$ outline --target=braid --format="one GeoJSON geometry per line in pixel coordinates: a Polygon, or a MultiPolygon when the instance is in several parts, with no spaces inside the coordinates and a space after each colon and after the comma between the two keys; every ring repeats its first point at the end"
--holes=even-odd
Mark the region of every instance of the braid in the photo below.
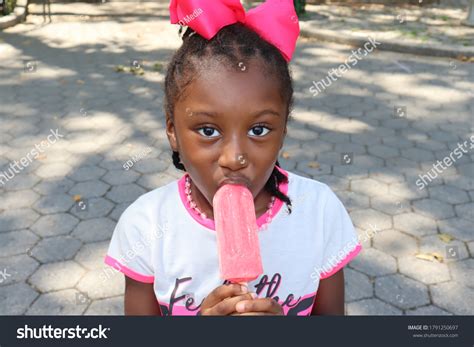
{"type": "MultiPolygon", "coordinates": [[[[164,108],[167,115],[172,121],[174,117],[174,106],[180,98],[188,85],[199,75],[199,71],[204,71],[207,62],[212,59],[218,61],[236,69],[241,69],[235,62],[245,62],[255,57],[264,62],[264,73],[276,76],[280,82],[280,93],[287,106],[287,121],[293,106],[293,84],[288,65],[278,49],[263,39],[257,33],[239,23],[223,27],[210,41],[204,38],[188,27],[182,36],[183,44],[174,55],[169,63],[165,80],[165,89],[164,108]]],[[[287,177],[274,167],[272,173],[264,187],[266,191],[287,204],[289,213],[291,213],[291,199],[279,190],[279,184],[288,182],[287,177]]],[[[172,156],[174,166],[179,170],[186,171],[185,167],[180,161],[180,157],[178,152],[173,151],[172,156]]],[[[179,35],[183,32],[183,27],[179,28],[179,35]]],[[[278,160],[275,165],[280,167],[278,160]]]]}

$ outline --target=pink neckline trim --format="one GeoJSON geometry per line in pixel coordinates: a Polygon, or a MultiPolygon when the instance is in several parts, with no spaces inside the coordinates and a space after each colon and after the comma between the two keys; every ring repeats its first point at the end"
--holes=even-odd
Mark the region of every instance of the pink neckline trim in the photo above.
{"type": "MultiPolygon", "coordinates": [[[[191,216],[199,223],[207,228],[215,231],[215,224],[213,219],[207,218],[205,219],[195,212],[196,211],[188,206],[185,191],[185,180],[188,173],[185,173],[182,178],[178,180],[178,188],[180,197],[183,204],[186,209],[191,216]]],[[[279,211],[284,203],[284,202],[277,198],[276,197],[272,210],[272,214],[273,218],[276,218],[276,215],[279,211]]],[[[259,229],[265,222],[268,215],[268,211],[267,211],[257,219],[257,225],[259,229]]],[[[281,183],[279,187],[282,192],[286,195],[288,192],[288,183],[281,183]]],[[[276,166],[276,168],[288,178],[288,172],[276,166]]],[[[270,222],[270,225],[273,220],[270,222]]]]}

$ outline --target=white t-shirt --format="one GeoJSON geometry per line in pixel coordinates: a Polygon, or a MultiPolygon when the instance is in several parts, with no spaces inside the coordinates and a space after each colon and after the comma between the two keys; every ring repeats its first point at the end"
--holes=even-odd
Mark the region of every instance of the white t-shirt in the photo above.
{"type": "MultiPolygon", "coordinates": [[[[199,313],[202,301],[213,289],[226,282],[220,278],[216,236],[213,219],[204,219],[189,207],[184,190],[186,173],[182,178],[143,195],[130,205],[122,215],[115,229],[105,261],[109,265],[135,280],[147,283],[153,283],[156,296],[164,315],[195,315],[199,313]]],[[[264,214],[257,219],[259,240],[264,273],[249,284],[249,289],[262,297],[271,297],[281,304],[286,315],[310,315],[320,280],[326,278],[339,270],[358,254],[361,249],[354,227],[343,205],[326,184],[279,169],[288,179],[288,183],[281,183],[279,189],[292,199],[292,211],[289,215],[286,205],[277,198],[273,207],[273,218],[267,227],[263,227],[268,214],[264,214]]]]}

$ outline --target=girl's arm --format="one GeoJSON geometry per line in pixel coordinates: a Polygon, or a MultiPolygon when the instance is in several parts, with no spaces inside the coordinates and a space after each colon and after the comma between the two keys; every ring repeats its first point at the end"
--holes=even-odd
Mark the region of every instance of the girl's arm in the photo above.
{"type": "Polygon", "coordinates": [[[154,292],[153,284],[139,282],[125,276],[125,315],[155,315],[162,316],[158,301],[154,292]]]}
{"type": "Polygon", "coordinates": [[[343,268],[331,276],[320,281],[318,290],[312,310],[311,315],[344,315],[344,279],[343,268]]]}

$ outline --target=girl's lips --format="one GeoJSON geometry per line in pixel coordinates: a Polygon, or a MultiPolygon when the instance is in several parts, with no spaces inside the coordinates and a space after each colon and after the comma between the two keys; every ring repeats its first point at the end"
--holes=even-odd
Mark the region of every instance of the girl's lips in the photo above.
{"type": "Polygon", "coordinates": [[[238,177],[226,178],[219,183],[218,188],[218,189],[222,187],[223,185],[230,184],[242,185],[249,189],[250,185],[250,183],[246,178],[239,176],[241,177],[238,177]]]}

